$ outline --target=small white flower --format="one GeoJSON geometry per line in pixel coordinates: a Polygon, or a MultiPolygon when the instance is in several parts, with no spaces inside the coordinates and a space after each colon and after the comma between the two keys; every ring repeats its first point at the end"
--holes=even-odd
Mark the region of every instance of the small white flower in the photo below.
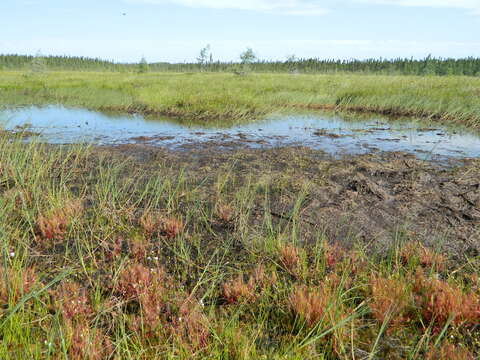
{"type": "Polygon", "coordinates": [[[203,308],[205,306],[203,300],[204,299],[200,299],[199,303],[203,308]]]}
{"type": "Polygon", "coordinates": [[[11,251],[13,252],[9,252],[11,253],[9,254],[11,258],[15,257],[15,252],[11,251]]]}

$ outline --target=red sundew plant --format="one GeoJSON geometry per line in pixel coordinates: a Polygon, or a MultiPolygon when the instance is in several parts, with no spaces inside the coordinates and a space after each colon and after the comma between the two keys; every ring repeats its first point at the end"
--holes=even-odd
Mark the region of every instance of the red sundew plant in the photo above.
{"type": "Polygon", "coordinates": [[[114,352],[113,345],[109,338],[98,329],[90,329],[88,325],[82,322],[83,323],[76,324],[72,330],[71,340],[68,349],[69,358],[75,360],[101,360],[109,358],[114,352]]]}
{"type": "Polygon", "coordinates": [[[39,283],[38,280],[36,273],[35,268],[30,267],[22,271],[21,278],[21,295],[24,295],[30,292],[34,287],[36,285],[39,283]]]}
{"type": "Polygon", "coordinates": [[[86,290],[76,283],[71,281],[64,281],[52,294],[55,298],[57,305],[61,311],[63,319],[67,325],[71,325],[75,321],[82,321],[90,317],[94,312],[92,307],[86,290]]]}
{"type": "Polygon", "coordinates": [[[168,239],[172,239],[176,237],[178,235],[183,232],[184,228],[184,225],[182,221],[178,219],[174,218],[167,218],[162,221],[161,226],[161,231],[164,236],[168,239]]]}
{"type": "Polygon", "coordinates": [[[140,264],[130,264],[122,270],[117,284],[115,290],[119,294],[127,301],[134,301],[140,305],[143,324],[135,318],[132,324],[133,329],[138,331],[140,324],[150,334],[161,325],[161,315],[165,310],[167,306],[165,300],[165,296],[167,293],[167,287],[169,283],[163,270],[159,269],[149,269],[140,264]]]}
{"type": "Polygon", "coordinates": [[[104,242],[103,248],[104,246],[105,256],[107,261],[112,261],[119,257],[122,253],[123,243],[124,245],[124,239],[121,237],[116,237],[113,241],[109,242],[104,242]]]}
{"type": "Polygon", "coordinates": [[[160,269],[156,269],[152,270],[141,264],[129,264],[124,268],[120,274],[118,282],[116,285],[117,292],[126,300],[133,299],[137,299],[144,293],[155,283],[160,282],[164,277],[164,272],[160,269]]]}
{"type": "Polygon", "coordinates": [[[6,269],[0,266],[0,303],[8,303],[10,297],[15,301],[16,301],[24,295],[28,293],[37,285],[40,285],[36,274],[35,268],[27,268],[22,271],[20,277],[19,282],[16,281],[18,277],[18,272],[10,268],[6,269]]]}
{"type": "Polygon", "coordinates": [[[8,284],[6,280],[8,278],[6,274],[6,270],[2,267],[0,265],[0,302],[4,304],[8,303],[9,293],[9,288],[8,284]]]}
{"type": "MultiPolygon", "coordinates": [[[[326,282],[320,286],[312,288],[308,288],[305,286],[296,286],[288,299],[289,307],[294,315],[306,323],[308,328],[312,328],[320,322],[325,322],[330,326],[334,326],[345,321],[351,314],[351,309],[348,313],[344,305],[332,292],[332,290],[326,282]]],[[[341,327],[332,331],[329,337],[331,341],[333,352],[340,356],[343,352],[341,344],[345,342],[349,337],[350,333],[346,327],[341,327]]]]}
{"type": "Polygon", "coordinates": [[[254,299],[256,295],[255,290],[255,286],[252,280],[247,282],[246,283],[242,274],[236,278],[227,282],[222,285],[222,296],[229,304],[233,304],[254,299]]]}
{"type": "Polygon", "coordinates": [[[338,288],[345,289],[350,289],[352,285],[354,279],[350,276],[341,276],[336,273],[332,272],[327,275],[326,276],[324,280],[324,284],[329,286],[330,289],[335,290],[340,289],[338,288]]]}
{"type": "Polygon", "coordinates": [[[316,325],[324,316],[327,309],[327,303],[328,299],[323,288],[308,289],[307,287],[303,286],[301,287],[296,287],[289,298],[289,305],[294,314],[304,320],[309,327],[316,325]]]}
{"type": "Polygon", "coordinates": [[[67,232],[67,227],[75,216],[79,216],[83,211],[83,207],[80,200],[71,200],[73,201],[66,202],[62,208],[59,208],[51,212],[47,215],[39,215],[36,221],[36,238],[41,242],[47,241],[52,242],[60,242],[64,240],[65,233],[67,232]]]}
{"type": "Polygon", "coordinates": [[[160,281],[152,281],[149,287],[146,288],[139,296],[138,300],[141,308],[143,324],[147,331],[153,331],[158,328],[161,324],[162,320],[161,315],[166,312],[168,306],[165,299],[166,295],[166,290],[163,285],[160,281]]]}
{"type": "Polygon", "coordinates": [[[372,276],[370,280],[371,298],[370,306],[373,316],[378,322],[382,324],[387,320],[389,321],[389,331],[392,331],[401,327],[409,321],[409,319],[406,313],[408,307],[411,303],[411,292],[406,283],[400,279],[386,278],[372,276]]]}
{"type": "Polygon", "coordinates": [[[183,346],[193,351],[197,351],[204,348],[208,345],[208,340],[210,336],[210,332],[206,316],[202,313],[200,304],[188,297],[179,305],[178,317],[173,321],[172,330],[183,346]]]}
{"type": "Polygon", "coordinates": [[[148,338],[156,337],[162,333],[173,335],[187,348],[198,349],[205,347],[210,334],[207,324],[206,318],[202,313],[200,305],[190,297],[175,289],[171,281],[161,269],[149,269],[140,264],[131,264],[124,268],[120,275],[116,290],[125,300],[138,302],[140,309],[139,315],[134,315],[131,319],[129,327],[136,332],[142,331],[144,336],[148,338]]]}
{"type": "Polygon", "coordinates": [[[417,259],[420,265],[425,268],[433,268],[437,271],[442,271],[445,267],[446,260],[444,256],[440,254],[436,254],[435,252],[418,242],[409,242],[402,247],[400,251],[400,259],[404,265],[409,263],[412,259],[417,259]]]}
{"type": "Polygon", "coordinates": [[[142,237],[137,236],[129,240],[128,244],[129,246],[129,255],[134,259],[138,261],[142,261],[146,257],[148,250],[149,245],[147,241],[142,237]]]}
{"type": "Polygon", "coordinates": [[[140,217],[139,221],[139,225],[147,237],[150,237],[156,233],[159,232],[160,220],[160,216],[159,214],[155,215],[150,212],[146,212],[140,217]]]}
{"type": "Polygon", "coordinates": [[[472,289],[477,291],[480,290],[480,278],[478,274],[471,274],[469,277],[469,279],[472,285],[472,289]]]}
{"type": "Polygon", "coordinates": [[[350,252],[347,257],[349,261],[349,270],[352,275],[360,274],[361,273],[365,271],[368,265],[368,263],[365,257],[361,254],[354,252],[350,252]]]}
{"type": "Polygon", "coordinates": [[[229,205],[221,203],[217,204],[215,213],[218,218],[222,221],[226,223],[230,222],[232,220],[234,211],[232,207],[229,205]]]}
{"type": "Polygon", "coordinates": [[[59,241],[63,240],[67,229],[68,220],[64,214],[60,212],[55,213],[48,216],[39,216],[36,223],[37,229],[37,239],[53,241],[59,241]]]}
{"type": "Polygon", "coordinates": [[[300,258],[298,253],[298,249],[292,245],[282,245],[279,249],[279,260],[281,265],[292,275],[296,276],[298,273],[300,262],[300,258]]]}
{"type": "Polygon", "coordinates": [[[253,269],[247,281],[244,280],[243,274],[241,274],[234,279],[226,282],[222,285],[222,297],[230,304],[239,303],[243,301],[255,300],[261,293],[266,288],[274,285],[277,281],[277,277],[275,273],[267,274],[263,265],[260,264],[253,269]]]}
{"type": "Polygon", "coordinates": [[[249,282],[255,284],[257,288],[261,290],[274,285],[277,281],[277,276],[275,272],[271,272],[270,274],[267,273],[263,265],[259,263],[253,270],[251,275],[250,276],[249,282]]]}
{"type": "Polygon", "coordinates": [[[425,355],[425,360],[474,360],[474,355],[466,349],[462,347],[453,345],[452,343],[444,342],[438,349],[432,346],[429,350],[425,355]]]}
{"type": "Polygon", "coordinates": [[[344,248],[343,249],[340,245],[336,244],[331,245],[325,242],[324,249],[325,264],[327,268],[332,269],[339,263],[343,261],[347,254],[347,253],[344,248]]]}
{"type": "Polygon", "coordinates": [[[433,324],[435,331],[440,331],[446,322],[450,320],[453,325],[474,326],[480,324],[480,297],[475,292],[464,293],[459,287],[451,285],[444,281],[433,278],[426,278],[422,270],[417,268],[414,288],[416,305],[420,308],[424,322],[433,324]]]}
{"type": "Polygon", "coordinates": [[[165,218],[160,214],[155,214],[151,212],[145,212],[139,220],[139,224],[143,231],[146,237],[149,238],[155,234],[161,234],[169,239],[173,239],[179,234],[183,232],[184,228],[184,224],[180,219],[174,218],[165,218]]]}

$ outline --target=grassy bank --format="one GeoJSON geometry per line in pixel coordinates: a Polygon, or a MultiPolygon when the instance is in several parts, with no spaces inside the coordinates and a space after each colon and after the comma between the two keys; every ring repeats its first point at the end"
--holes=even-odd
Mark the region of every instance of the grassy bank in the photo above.
{"type": "Polygon", "coordinates": [[[480,127],[480,79],[472,77],[418,77],[362,75],[298,75],[276,74],[253,74],[242,76],[224,73],[202,73],[182,74],[160,73],[136,74],[53,72],[41,75],[18,72],[0,72],[0,103],[4,105],[45,104],[57,103],[72,106],[79,106],[97,110],[113,110],[172,116],[202,121],[220,120],[225,122],[259,117],[274,112],[296,109],[350,109],[358,111],[371,111],[394,115],[407,115],[423,117],[452,124],[461,124],[473,128],[480,127]]]}
{"type": "MultiPolygon", "coordinates": [[[[414,232],[398,230],[393,236],[396,241],[379,253],[372,253],[367,246],[372,239],[356,242],[357,234],[329,233],[302,218],[308,199],[316,198],[311,186],[326,183],[332,164],[286,156],[291,162],[287,169],[274,174],[268,172],[268,162],[262,160],[263,168],[257,169],[249,154],[237,173],[234,169],[245,155],[236,155],[212,169],[210,162],[200,171],[179,165],[157,150],[139,157],[122,156],[108,150],[26,144],[1,136],[0,141],[0,276],[0,359],[316,359],[472,359],[479,354],[480,290],[478,257],[463,254],[455,262],[446,254],[419,244],[414,232]],[[313,166],[316,176],[301,176],[301,168],[313,166]],[[280,214],[276,207],[289,198],[286,215],[280,214]],[[336,236],[342,237],[346,246],[334,241],[336,236]]],[[[458,175],[465,184],[478,169],[473,168],[458,175]]],[[[368,164],[362,159],[358,167],[364,169],[368,164]]],[[[190,166],[200,166],[196,158],[190,166]]],[[[393,162],[385,168],[391,173],[393,162]]],[[[348,199],[355,195],[349,190],[348,199]]]]}

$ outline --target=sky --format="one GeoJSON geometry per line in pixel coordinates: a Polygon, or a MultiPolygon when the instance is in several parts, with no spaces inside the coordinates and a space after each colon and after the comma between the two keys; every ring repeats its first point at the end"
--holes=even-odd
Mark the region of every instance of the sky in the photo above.
{"type": "Polygon", "coordinates": [[[201,48],[210,43],[214,60],[235,61],[246,47],[251,47],[259,58],[269,60],[283,60],[291,54],[301,58],[322,58],[349,59],[409,57],[422,58],[430,54],[439,57],[480,57],[480,0],[79,0],[0,0],[0,53],[87,56],[123,62],[138,62],[142,56],[150,62],[192,62],[197,58],[201,48]]]}

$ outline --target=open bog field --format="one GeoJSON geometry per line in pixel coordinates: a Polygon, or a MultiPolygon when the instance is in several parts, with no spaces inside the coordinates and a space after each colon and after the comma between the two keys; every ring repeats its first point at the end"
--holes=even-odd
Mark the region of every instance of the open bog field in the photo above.
{"type": "Polygon", "coordinates": [[[4,126],[0,138],[0,359],[476,359],[480,353],[480,198],[480,79],[472,77],[411,77],[405,76],[252,74],[92,73],[56,72],[37,74],[13,72],[0,72],[0,120],[4,126]]]}
{"type": "Polygon", "coordinates": [[[92,110],[134,112],[146,114],[174,116],[199,122],[219,121],[224,124],[244,119],[256,119],[269,113],[294,109],[350,109],[367,112],[371,111],[389,115],[420,116],[476,128],[480,120],[480,78],[460,76],[439,77],[363,75],[350,74],[328,75],[252,74],[244,76],[226,73],[149,73],[143,74],[98,72],[53,72],[42,74],[34,74],[26,72],[5,72],[1,73],[0,90],[2,95],[0,101],[3,105],[60,104],[87,108],[92,110]]]}

